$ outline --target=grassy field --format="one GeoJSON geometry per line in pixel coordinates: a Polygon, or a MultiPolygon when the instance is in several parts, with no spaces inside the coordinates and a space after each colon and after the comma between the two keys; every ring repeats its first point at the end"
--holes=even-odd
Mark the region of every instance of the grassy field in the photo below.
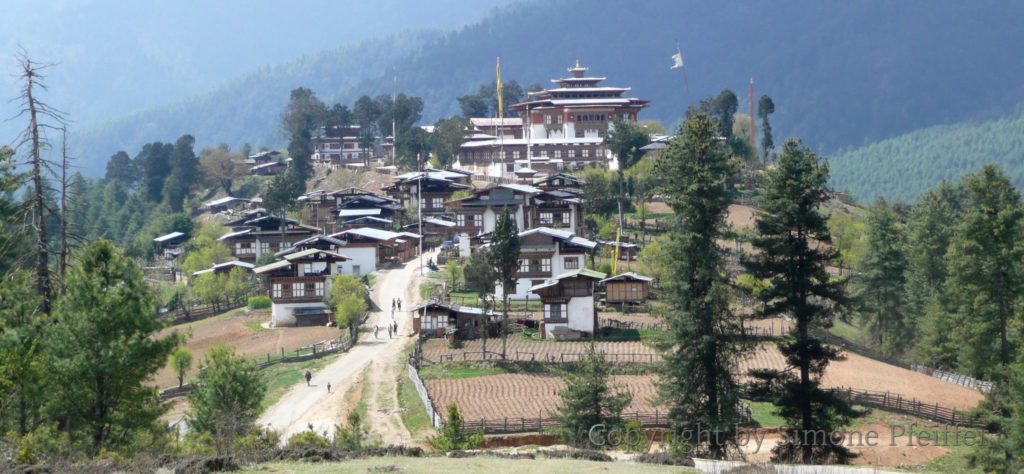
{"type": "Polygon", "coordinates": [[[848,340],[853,342],[860,343],[864,343],[864,330],[860,328],[836,319],[833,325],[829,330],[830,333],[834,335],[848,340]]]}
{"type": "Polygon", "coordinates": [[[750,406],[753,418],[759,427],[779,427],[785,424],[785,420],[779,415],[776,407],[769,402],[763,402],[743,400],[750,406]]]}
{"type": "Polygon", "coordinates": [[[513,373],[508,369],[501,366],[494,366],[470,362],[437,364],[420,368],[420,376],[422,380],[437,379],[453,379],[477,377],[513,373]]]}
{"type": "Polygon", "coordinates": [[[434,457],[378,457],[334,463],[313,463],[291,462],[263,464],[246,469],[241,472],[260,473],[355,473],[378,472],[406,472],[448,474],[455,472],[513,472],[520,474],[559,472],[563,473],[574,472],[629,473],[665,473],[698,472],[693,469],[674,466],[665,466],[624,462],[598,462],[560,459],[512,460],[490,457],[456,458],[434,457]]]}
{"type": "Polygon", "coordinates": [[[425,409],[407,372],[403,370],[398,376],[397,385],[398,406],[402,409],[401,418],[403,423],[413,438],[419,438],[431,432],[433,427],[425,409]]]}

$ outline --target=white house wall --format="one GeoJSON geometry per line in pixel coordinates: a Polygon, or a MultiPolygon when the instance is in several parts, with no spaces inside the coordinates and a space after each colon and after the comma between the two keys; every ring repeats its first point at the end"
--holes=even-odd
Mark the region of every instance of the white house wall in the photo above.
{"type": "Polygon", "coordinates": [[[567,306],[568,322],[569,329],[586,332],[590,333],[594,331],[593,317],[594,303],[592,297],[577,297],[570,298],[567,306]]]}
{"type": "Polygon", "coordinates": [[[339,263],[341,273],[352,275],[356,274],[353,270],[354,265],[359,267],[358,277],[359,276],[376,271],[377,253],[377,247],[341,247],[338,252],[352,259],[339,263]]]}
{"type": "Polygon", "coordinates": [[[326,309],[326,305],[321,302],[309,302],[305,303],[276,303],[272,305],[272,322],[275,327],[290,326],[294,326],[296,322],[294,311],[298,308],[321,308],[326,309]]]}

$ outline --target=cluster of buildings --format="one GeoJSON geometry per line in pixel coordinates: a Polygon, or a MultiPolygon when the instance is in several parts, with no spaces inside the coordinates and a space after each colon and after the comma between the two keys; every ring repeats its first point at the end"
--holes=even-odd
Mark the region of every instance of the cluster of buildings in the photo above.
{"type": "MultiPolygon", "coordinates": [[[[513,299],[540,299],[543,305],[542,335],[550,338],[595,331],[594,290],[597,283],[629,284],[638,289],[615,293],[625,302],[646,295],[649,279],[628,273],[607,279],[605,275],[587,268],[587,259],[601,243],[581,236],[584,220],[582,182],[569,171],[589,166],[614,167],[615,161],[603,141],[617,120],[635,120],[648,101],[628,96],[629,88],[601,85],[606,78],[587,75],[588,69],[577,62],[566,77],[552,80],[554,87],[529,94],[527,101],[510,106],[518,118],[472,118],[453,169],[430,169],[393,175],[392,182],[378,192],[356,188],[311,191],[297,198],[301,212],[297,219],[274,214],[260,207],[261,201],[227,197],[206,203],[206,210],[225,215],[228,231],[218,239],[231,251],[233,259],[196,273],[223,272],[239,267],[265,278],[275,325],[325,324],[331,318],[326,303],[334,276],[341,274],[360,276],[376,271],[380,266],[409,261],[423,249],[441,246],[457,258],[469,258],[475,250],[487,247],[501,214],[508,211],[521,231],[520,265],[513,288],[496,288],[496,299],[507,293],[513,299]],[[483,187],[474,186],[474,177],[489,184],[483,187]]],[[[314,163],[368,168],[372,159],[390,150],[392,137],[368,138],[358,126],[324,127],[313,140],[314,163]]],[[[434,301],[418,308],[415,326],[426,334],[461,329],[463,338],[477,334],[483,311],[434,301]]],[[[277,151],[263,151],[247,158],[251,173],[265,175],[280,173],[289,166],[277,151]]],[[[176,258],[187,235],[175,233],[154,240],[168,259],[176,258]]]]}

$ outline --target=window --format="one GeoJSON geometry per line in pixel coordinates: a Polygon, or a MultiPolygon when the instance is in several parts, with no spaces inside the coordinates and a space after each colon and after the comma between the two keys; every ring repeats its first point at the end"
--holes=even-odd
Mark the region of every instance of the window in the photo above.
{"type": "Polygon", "coordinates": [[[458,227],[465,227],[466,223],[466,215],[464,214],[457,214],[456,218],[457,222],[456,223],[458,227]]]}
{"type": "Polygon", "coordinates": [[[552,116],[550,115],[545,115],[545,124],[548,125],[552,124],[552,116]]]}
{"type": "Polygon", "coordinates": [[[267,242],[261,242],[260,245],[260,255],[265,255],[270,253],[270,244],[267,242]]]}
{"type": "Polygon", "coordinates": [[[360,269],[361,271],[360,265],[353,265],[352,268],[352,274],[355,276],[360,276],[360,269]]]}
{"type": "Polygon", "coordinates": [[[274,283],[272,286],[272,297],[275,298],[281,298],[282,296],[282,284],[278,283],[274,283]]]}
{"type": "Polygon", "coordinates": [[[423,322],[423,329],[431,330],[436,329],[447,329],[449,325],[449,319],[447,315],[425,315],[423,322]]]}
{"type": "Polygon", "coordinates": [[[563,262],[564,266],[564,269],[568,270],[572,270],[579,269],[579,259],[576,257],[566,257],[563,262]]]}
{"type": "Polygon", "coordinates": [[[551,258],[543,258],[541,259],[529,259],[528,267],[524,270],[522,264],[523,266],[523,259],[520,260],[520,266],[521,270],[525,271],[532,273],[550,273],[551,269],[551,258]]]}
{"type": "Polygon", "coordinates": [[[236,255],[244,255],[255,254],[255,248],[252,242],[242,242],[240,243],[236,243],[236,255]]]}
{"type": "Polygon", "coordinates": [[[562,115],[558,115],[557,118],[557,122],[558,124],[562,124],[563,122],[563,117],[562,115]]]}
{"type": "Polygon", "coordinates": [[[575,149],[569,149],[568,152],[568,158],[575,158],[575,149]]]}
{"type": "Polygon", "coordinates": [[[542,225],[552,225],[554,221],[553,213],[547,212],[543,212],[539,214],[539,223],[542,225]]]}
{"type": "Polygon", "coordinates": [[[506,158],[506,153],[505,151],[501,151],[500,150],[499,155],[500,160],[504,161],[506,158]]]}
{"type": "Polygon", "coordinates": [[[476,214],[478,215],[473,215],[473,226],[476,227],[482,227],[482,215],[476,214]]]}
{"type": "Polygon", "coordinates": [[[432,197],[432,202],[431,207],[435,209],[438,209],[443,208],[443,198],[437,197],[433,198],[432,197]]]}
{"type": "Polygon", "coordinates": [[[518,160],[520,157],[520,152],[518,151],[513,151],[512,154],[512,156],[514,160],[518,160]]]}
{"type": "Polygon", "coordinates": [[[561,158],[561,150],[555,150],[554,153],[554,158],[558,159],[561,158]]]}
{"type": "Polygon", "coordinates": [[[510,163],[506,164],[506,171],[510,173],[514,171],[514,163],[510,163]]]}
{"type": "Polygon", "coordinates": [[[547,150],[541,150],[539,154],[539,156],[543,158],[547,158],[548,157],[548,153],[547,150]]]}
{"type": "Polygon", "coordinates": [[[325,289],[323,280],[318,282],[315,282],[314,287],[314,292],[315,296],[322,297],[325,295],[325,289]]]}
{"type": "Polygon", "coordinates": [[[583,149],[581,153],[582,153],[582,158],[588,158],[589,156],[589,149],[583,149]]]}
{"type": "Polygon", "coordinates": [[[305,296],[304,289],[304,285],[300,283],[291,283],[292,296],[297,298],[305,296]]]}
{"type": "Polygon", "coordinates": [[[519,271],[523,272],[528,271],[529,267],[529,260],[527,259],[519,259],[519,271]]]}
{"type": "Polygon", "coordinates": [[[555,322],[564,321],[567,317],[566,304],[546,304],[544,307],[544,320],[555,322]]]}

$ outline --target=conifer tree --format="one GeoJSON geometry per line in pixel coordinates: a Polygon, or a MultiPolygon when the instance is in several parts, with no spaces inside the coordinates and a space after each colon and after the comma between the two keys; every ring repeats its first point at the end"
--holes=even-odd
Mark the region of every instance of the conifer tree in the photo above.
{"type": "Polygon", "coordinates": [[[868,221],[866,253],[859,263],[854,295],[858,314],[866,326],[872,344],[886,355],[899,355],[905,352],[912,337],[913,328],[908,320],[905,287],[906,258],[904,252],[903,225],[896,213],[885,200],[880,198],[871,206],[868,221]]]}
{"type": "Polygon", "coordinates": [[[973,375],[999,382],[998,378],[1006,376],[1005,369],[1013,361],[1017,343],[1011,329],[1021,322],[1021,298],[1024,293],[1024,249],[1020,245],[1024,213],[1020,195],[1006,176],[996,166],[988,165],[978,172],[966,176],[963,180],[965,207],[961,221],[956,227],[949,250],[947,283],[945,289],[952,299],[958,318],[962,321],[963,331],[958,332],[960,365],[973,375]]]}
{"type": "Polygon", "coordinates": [[[956,364],[957,353],[954,329],[957,323],[950,309],[949,297],[942,290],[948,275],[947,253],[954,228],[951,224],[960,221],[962,189],[948,182],[943,182],[921,196],[911,209],[907,227],[906,251],[907,265],[906,288],[909,319],[914,327],[916,336],[915,359],[924,364],[935,367],[953,368],[956,364]]]}
{"type": "Polygon", "coordinates": [[[154,388],[145,383],[167,363],[168,357],[181,340],[177,334],[164,337],[156,337],[164,325],[155,318],[155,298],[144,281],[141,269],[108,241],[100,240],[84,248],[76,258],[76,266],[69,271],[64,295],[58,300],[55,311],[57,321],[46,332],[46,350],[51,393],[49,411],[52,418],[62,421],[74,440],[86,444],[91,455],[96,455],[104,448],[114,448],[130,441],[132,431],[153,429],[163,411],[154,388]]]}
{"type": "Polygon", "coordinates": [[[752,240],[755,255],[745,263],[749,272],[771,283],[764,293],[767,301],[764,313],[775,316],[787,315],[794,320],[790,334],[778,343],[779,350],[793,369],[777,374],[782,388],[774,402],[790,427],[784,434],[784,438],[773,450],[773,460],[806,463],[845,463],[853,454],[829,435],[844,425],[856,414],[849,405],[821,387],[821,377],[829,362],[839,359],[838,350],[824,344],[811,333],[815,330],[826,328],[831,324],[837,306],[844,303],[841,286],[829,278],[826,267],[838,252],[830,246],[831,237],[820,207],[827,199],[828,166],[797,140],[789,140],[784,145],[776,169],[769,170],[760,203],[766,213],[756,223],[757,236],[752,240]]]}
{"type": "Polygon", "coordinates": [[[669,276],[665,282],[670,310],[666,317],[673,338],[665,349],[664,365],[661,370],[660,394],[670,407],[669,415],[674,433],[708,431],[707,439],[698,439],[690,451],[723,460],[730,445],[735,445],[738,393],[736,382],[730,371],[736,360],[740,349],[732,336],[739,332],[739,322],[728,308],[727,277],[724,265],[724,249],[717,243],[729,232],[725,218],[732,197],[727,187],[735,172],[724,143],[717,139],[718,131],[715,121],[703,112],[692,112],[683,126],[680,136],[670,142],[658,169],[665,182],[663,188],[677,219],[667,244],[666,272],[669,276]]]}
{"type": "Polygon", "coordinates": [[[561,402],[555,415],[561,423],[560,432],[567,443],[580,445],[588,438],[588,433],[596,425],[604,424],[608,430],[623,427],[622,413],[632,400],[632,395],[626,391],[615,391],[611,384],[608,366],[604,357],[591,343],[576,369],[566,373],[566,387],[559,392],[561,402]]]}

